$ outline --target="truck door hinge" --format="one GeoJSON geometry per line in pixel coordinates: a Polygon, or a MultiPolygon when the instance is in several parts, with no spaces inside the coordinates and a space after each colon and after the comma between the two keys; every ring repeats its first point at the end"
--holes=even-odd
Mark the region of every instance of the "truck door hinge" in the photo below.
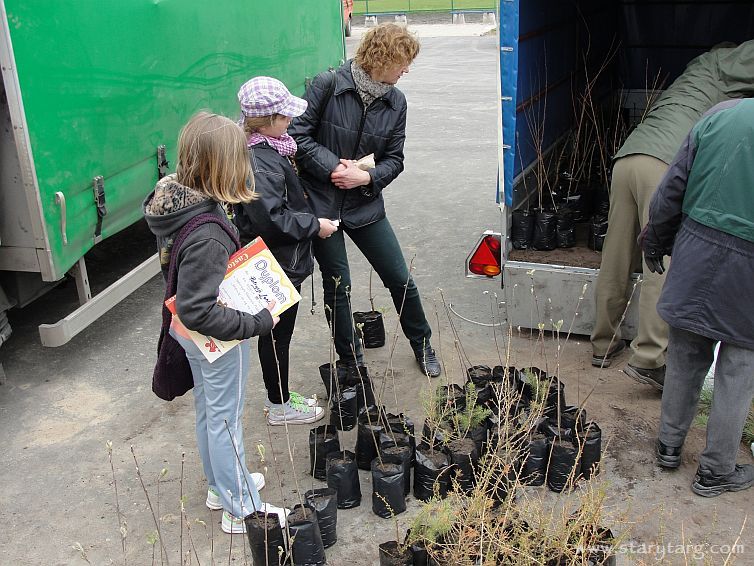
{"type": "Polygon", "coordinates": [[[169,168],[169,163],[166,156],[166,145],[158,145],[157,148],[157,163],[158,179],[162,179],[167,173],[167,169],[169,168]]]}
{"type": "Polygon", "coordinates": [[[104,217],[107,213],[105,197],[105,193],[104,180],[103,176],[95,176],[93,179],[93,186],[94,200],[97,210],[97,222],[94,235],[94,243],[97,244],[102,240],[101,232],[102,228],[102,222],[104,217]]]}

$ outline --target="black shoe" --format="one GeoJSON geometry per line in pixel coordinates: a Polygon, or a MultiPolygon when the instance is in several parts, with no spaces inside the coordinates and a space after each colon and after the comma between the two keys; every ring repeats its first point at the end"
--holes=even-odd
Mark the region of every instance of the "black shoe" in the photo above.
{"type": "Polygon", "coordinates": [[[430,345],[420,350],[415,351],[415,357],[421,369],[422,373],[432,378],[437,377],[441,374],[441,366],[434,350],[430,345]]]}
{"type": "Polygon", "coordinates": [[[644,384],[650,385],[661,392],[664,386],[664,381],[666,366],[664,365],[658,368],[651,369],[641,368],[627,364],[623,371],[628,375],[637,381],[644,384]]]}
{"type": "Polygon", "coordinates": [[[679,467],[681,462],[681,455],[682,447],[670,447],[658,440],[657,442],[656,453],[657,464],[663,468],[674,469],[679,467]]]}
{"type": "Polygon", "coordinates": [[[591,363],[594,367],[606,368],[610,367],[612,360],[625,350],[626,346],[625,342],[622,340],[618,340],[613,346],[607,354],[601,356],[597,355],[593,355],[591,363]]]}
{"type": "Polygon", "coordinates": [[[698,495],[705,497],[716,497],[727,491],[734,492],[744,490],[750,487],[754,484],[754,466],[747,464],[742,465],[736,465],[734,471],[729,474],[721,476],[716,476],[699,468],[691,487],[692,491],[698,495]]]}

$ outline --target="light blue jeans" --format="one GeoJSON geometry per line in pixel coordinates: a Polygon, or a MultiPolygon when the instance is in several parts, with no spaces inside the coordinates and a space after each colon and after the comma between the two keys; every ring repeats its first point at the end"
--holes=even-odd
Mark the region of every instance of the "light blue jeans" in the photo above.
{"type": "Polygon", "coordinates": [[[243,517],[261,508],[262,502],[245,463],[242,420],[245,391],[249,370],[250,349],[248,341],[244,341],[212,363],[208,362],[195,343],[176,334],[171,329],[171,334],[184,348],[191,367],[194,380],[193,394],[195,403],[197,444],[208,484],[218,491],[224,509],[237,517],[243,517]]]}

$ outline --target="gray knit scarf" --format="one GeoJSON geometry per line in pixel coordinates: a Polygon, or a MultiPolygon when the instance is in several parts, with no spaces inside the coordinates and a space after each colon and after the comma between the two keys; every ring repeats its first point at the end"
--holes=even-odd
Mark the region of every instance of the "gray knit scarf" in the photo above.
{"type": "Polygon", "coordinates": [[[388,84],[376,81],[362,68],[352,59],[351,66],[351,70],[357,91],[364,103],[366,108],[376,99],[385,95],[394,86],[388,84]]]}

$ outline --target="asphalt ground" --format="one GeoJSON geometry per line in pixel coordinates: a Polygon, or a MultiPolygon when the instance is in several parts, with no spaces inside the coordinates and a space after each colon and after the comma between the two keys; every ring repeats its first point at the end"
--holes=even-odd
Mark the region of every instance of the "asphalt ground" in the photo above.
{"type": "MultiPolygon", "coordinates": [[[[0,462],[0,564],[177,564],[191,547],[191,564],[250,562],[242,537],[220,533],[220,513],[205,508],[206,485],[195,445],[193,403],[190,395],[165,404],[150,392],[163,291],[163,281],[157,276],[62,348],[42,349],[35,329],[42,322],[54,322],[75,308],[75,285],[63,285],[29,307],[10,313],[15,335],[0,350],[6,376],[0,380],[0,427],[4,434],[4,456],[0,462]],[[159,521],[168,559],[161,559],[159,544],[153,545],[153,510],[159,521]],[[126,523],[124,557],[116,510],[117,505],[126,523]],[[179,529],[181,496],[191,529],[179,529]],[[107,445],[112,442],[113,480],[107,445]]],[[[499,212],[494,201],[497,172],[497,38],[474,25],[412,25],[422,40],[421,54],[400,84],[409,102],[405,171],[385,192],[388,214],[421,292],[445,370],[443,377],[430,384],[419,372],[407,341],[395,332],[398,319],[386,290],[373,280],[375,307],[385,310],[388,346],[367,351],[367,362],[377,385],[385,384],[384,405],[409,415],[420,429],[423,418],[421,392],[448,381],[462,384],[468,364],[499,364],[504,338],[491,324],[497,323],[499,281],[466,280],[463,271],[464,258],[482,230],[499,225],[499,212]]],[[[606,371],[590,368],[591,348],[583,336],[537,344],[524,330],[512,329],[510,365],[552,367],[556,360],[570,405],[586,401],[585,408],[603,428],[605,471],[598,480],[608,494],[607,505],[631,525],[630,541],[657,545],[642,554],[619,556],[619,563],[657,563],[658,551],[683,543],[733,544],[754,501],[751,491],[704,500],[688,490],[704,438],[701,428],[689,435],[681,468],[670,475],[655,468],[653,454],[660,397],[650,388],[637,385],[620,371],[623,357],[606,371]]],[[[265,394],[257,362],[253,360],[245,411],[246,458],[252,471],[267,470],[267,486],[261,496],[275,504],[298,502],[296,491],[324,485],[308,475],[308,426],[291,427],[289,437],[280,427],[266,427],[262,409],[265,394]],[[265,446],[266,462],[261,463],[256,445],[265,446]]],[[[327,551],[329,565],[377,565],[379,543],[395,538],[396,522],[372,514],[369,473],[361,471],[362,506],[338,513],[338,543],[327,551]]],[[[317,368],[329,359],[329,335],[322,312],[321,281],[314,275],[315,315],[309,314],[312,292],[307,282],[291,352],[291,387],[301,393],[324,395],[317,368]]],[[[154,242],[140,223],[89,256],[93,290],[102,289],[116,274],[154,252],[154,242]]],[[[357,250],[350,248],[354,310],[369,310],[369,268],[357,250]]],[[[409,496],[407,512],[396,517],[401,536],[420,506],[409,496]]],[[[747,526],[739,540],[745,550],[736,563],[751,564],[752,535],[747,526]]],[[[540,496],[558,506],[564,501],[540,488],[527,488],[527,496],[540,496]]],[[[354,450],[356,430],[340,434],[341,446],[354,450]]],[[[351,53],[362,30],[356,27],[347,47],[351,53]]],[[[676,555],[662,563],[685,563],[676,555]]],[[[724,563],[719,552],[708,563],[724,563]]],[[[751,461],[751,455],[742,452],[740,461],[751,461]]]]}

